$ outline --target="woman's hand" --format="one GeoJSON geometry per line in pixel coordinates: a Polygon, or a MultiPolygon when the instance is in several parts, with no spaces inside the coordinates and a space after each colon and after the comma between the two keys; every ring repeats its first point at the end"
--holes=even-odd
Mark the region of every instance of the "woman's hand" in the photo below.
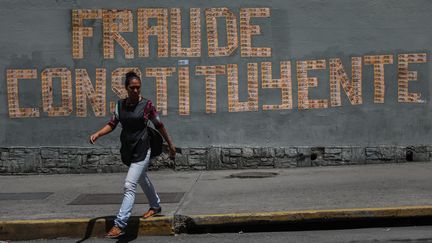
{"type": "Polygon", "coordinates": [[[90,143],[93,144],[96,142],[96,141],[100,136],[98,132],[93,134],[90,136],[90,143]]]}
{"type": "Polygon", "coordinates": [[[176,151],[176,149],[174,145],[170,145],[172,146],[169,146],[169,158],[173,160],[175,159],[176,151]]]}
{"type": "Polygon", "coordinates": [[[111,132],[114,129],[109,125],[108,124],[106,125],[101,129],[95,133],[90,136],[89,142],[92,144],[94,144],[98,138],[103,136],[111,132]]]}

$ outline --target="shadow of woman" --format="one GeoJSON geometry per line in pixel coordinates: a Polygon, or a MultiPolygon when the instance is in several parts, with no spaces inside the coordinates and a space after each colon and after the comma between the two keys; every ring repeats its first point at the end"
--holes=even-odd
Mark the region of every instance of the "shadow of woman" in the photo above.
{"type": "MultiPolygon", "coordinates": [[[[94,218],[89,221],[87,225],[85,234],[82,239],[75,242],[77,243],[81,243],[88,239],[94,235],[98,236],[102,236],[111,229],[114,223],[115,216],[105,216],[101,217],[94,218]],[[105,223],[104,231],[101,233],[101,229],[95,228],[97,221],[103,219],[105,223]]],[[[125,234],[117,239],[117,243],[124,243],[132,241],[136,239],[138,235],[140,221],[140,217],[134,216],[129,219],[128,224],[125,230],[125,234]]]]}

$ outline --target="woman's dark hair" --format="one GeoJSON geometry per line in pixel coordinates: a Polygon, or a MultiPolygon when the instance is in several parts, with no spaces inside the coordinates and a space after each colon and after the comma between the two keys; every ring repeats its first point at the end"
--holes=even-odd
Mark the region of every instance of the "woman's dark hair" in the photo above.
{"type": "Polygon", "coordinates": [[[125,86],[125,87],[129,87],[128,86],[131,80],[136,79],[140,81],[141,83],[140,77],[133,71],[128,71],[130,72],[126,73],[125,86]]]}

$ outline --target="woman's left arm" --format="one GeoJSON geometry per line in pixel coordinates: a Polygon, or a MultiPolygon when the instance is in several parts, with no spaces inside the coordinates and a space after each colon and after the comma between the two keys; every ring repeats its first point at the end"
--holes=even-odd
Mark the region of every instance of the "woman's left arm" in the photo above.
{"type": "Polygon", "coordinates": [[[169,148],[169,156],[171,159],[175,159],[176,150],[174,145],[165,127],[164,126],[156,109],[150,100],[147,103],[144,114],[145,113],[146,114],[148,119],[152,122],[155,127],[163,137],[168,144],[169,148]]]}
{"type": "Polygon", "coordinates": [[[174,145],[171,140],[165,127],[163,126],[161,127],[159,127],[158,130],[161,134],[165,140],[168,144],[169,148],[169,156],[171,159],[175,159],[176,150],[174,145]]]}

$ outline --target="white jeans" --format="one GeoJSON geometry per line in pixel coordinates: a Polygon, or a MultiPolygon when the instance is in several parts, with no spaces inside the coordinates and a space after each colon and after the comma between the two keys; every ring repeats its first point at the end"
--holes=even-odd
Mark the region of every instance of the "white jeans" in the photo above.
{"type": "Polygon", "coordinates": [[[131,215],[131,213],[134,203],[137,184],[139,184],[144,192],[149,202],[151,208],[160,208],[160,199],[155,190],[151,182],[146,173],[150,160],[150,154],[151,152],[149,148],[145,159],[142,161],[131,163],[125,180],[124,189],[124,195],[122,204],[115,220],[115,225],[121,228],[125,228],[128,220],[131,215]]]}

